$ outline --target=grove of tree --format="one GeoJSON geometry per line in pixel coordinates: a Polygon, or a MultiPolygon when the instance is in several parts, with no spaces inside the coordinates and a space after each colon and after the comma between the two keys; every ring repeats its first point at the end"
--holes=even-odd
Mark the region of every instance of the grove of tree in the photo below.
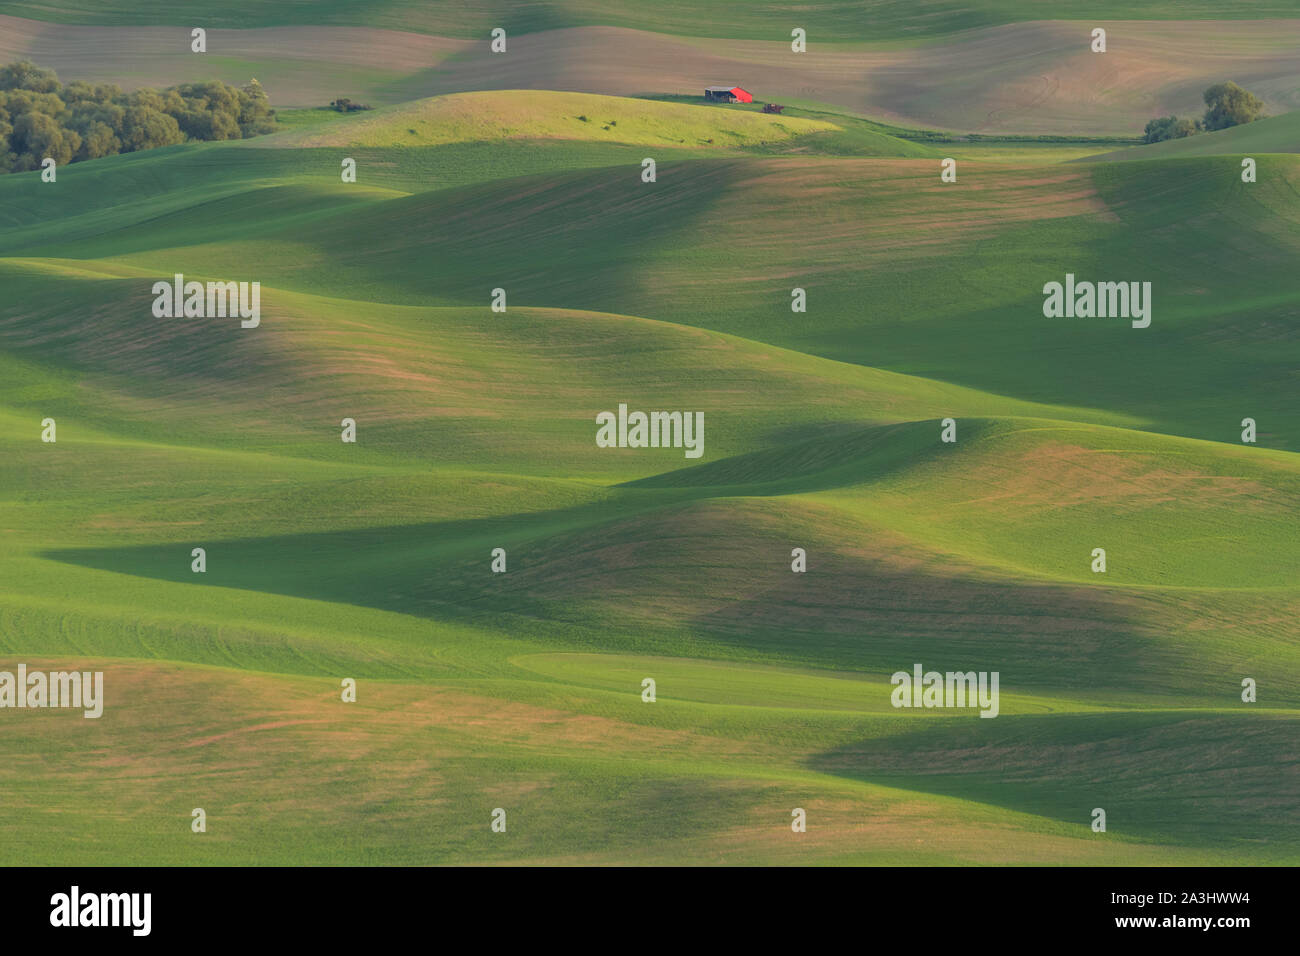
{"type": "Polygon", "coordinates": [[[273,131],[276,121],[265,92],[255,78],[241,89],[219,81],[188,83],[162,90],[140,89],[125,94],[117,85],[74,82],[63,86],[53,72],[23,60],[0,67],[0,172],[21,172],[39,168],[47,157],[59,165],[197,140],[220,140],[246,138],[273,131]]]}

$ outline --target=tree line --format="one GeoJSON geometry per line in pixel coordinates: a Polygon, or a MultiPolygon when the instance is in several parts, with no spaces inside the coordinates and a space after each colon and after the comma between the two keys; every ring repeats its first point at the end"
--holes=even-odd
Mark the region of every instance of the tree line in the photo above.
{"type": "Polygon", "coordinates": [[[1150,143],[1186,137],[1207,131],[1215,131],[1251,122],[1263,116],[1263,102],[1257,96],[1233,82],[1229,81],[1211,86],[1204,91],[1203,98],[1207,108],[1202,119],[1182,118],[1174,116],[1153,119],[1146,124],[1143,141],[1150,143]]]}
{"type": "Polygon", "coordinates": [[[275,129],[274,111],[256,78],[241,88],[218,81],[187,83],[161,90],[139,89],[127,94],[113,84],[91,84],[78,80],[63,86],[54,72],[25,61],[0,66],[0,172],[21,172],[40,168],[44,159],[51,158],[59,165],[198,140],[246,139],[275,129]]]}

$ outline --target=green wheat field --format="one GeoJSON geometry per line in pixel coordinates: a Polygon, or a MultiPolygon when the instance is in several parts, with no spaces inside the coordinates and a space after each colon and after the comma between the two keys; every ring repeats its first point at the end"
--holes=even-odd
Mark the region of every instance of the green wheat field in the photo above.
{"type": "Polygon", "coordinates": [[[0,62],[29,59],[71,80],[135,87],[258,77],[278,115],[276,132],[250,139],[182,144],[0,176],[0,669],[103,671],[105,711],[0,708],[1,865],[1231,865],[1300,864],[1300,1],[1092,4],[1014,0],[661,1],[336,2],[0,2],[0,62]],[[891,707],[891,673],[925,669],[1000,673],[1000,713],[891,707]],[[1137,146],[1148,118],[1200,114],[1202,89],[1230,79],[1264,98],[1268,119],[1190,138],[1137,146]],[[1044,317],[1044,283],[1078,279],[1151,282],[1151,320],[1044,317]],[[628,409],[704,412],[704,449],[597,447],[597,414],[628,409]],[[261,318],[155,318],[153,283],[185,280],[261,282],[261,318]],[[750,89],[754,103],[705,104],[705,85],[750,89]],[[345,116],[326,105],[340,95],[375,107],[345,116]],[[190,52],[191,27],[207,28],[207,53],[190,52]],[[1108,30],[1107,53],[1088,49],[1095,26],[1108,30]]]}

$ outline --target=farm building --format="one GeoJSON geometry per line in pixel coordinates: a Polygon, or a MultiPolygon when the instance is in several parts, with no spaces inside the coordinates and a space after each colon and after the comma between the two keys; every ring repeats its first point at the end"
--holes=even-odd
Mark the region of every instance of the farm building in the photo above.
{"type": "Polygon", "coordinates": [[[740,87],[732,87],[713,86],[705,88],[705,100],[733,103],[749,103],[753,101],[752,94],[740,87]]]}

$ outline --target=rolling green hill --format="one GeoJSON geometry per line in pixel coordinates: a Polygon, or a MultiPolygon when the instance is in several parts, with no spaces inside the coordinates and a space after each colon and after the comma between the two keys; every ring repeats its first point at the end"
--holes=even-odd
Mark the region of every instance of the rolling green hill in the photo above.
{"type": "Polygon", "coordinates": [[[741,147],[837,129],[833,124],[813,120],[725,110],[711,110],[698,106],[575,93],[517,90],[496,92],[453,94],[363,114],[348,122],[281,135],[272,144],[291,147],[358,146],[371,147],[426,146],[511,139],[590,141],[652,146],[741,147]]]}
{"type": "MultiPolygon", "coordinates": [[[[1279,279],[1297,251],[1299,163],[1292,156],[1262,156],[1258,183],[1242,184],[1236,158],[1193,158],[1170,165],[1020,167],[1008,164],[963,164],[960,185],[940,183],[937,160],[824,157],[743,157],[700,162],[665,154],[655,184],[642,183],[639,153],[625,151],[620,165],[420,191],[421,182],[403,182],[403,196],[370,187],[409,162],[402,148],[361,160],[358,184],[332,183],[341,153],[313,150],[287,159],[282,151],[214,146],[177,157],[178,169],[193,170],[208,156],[222,194],[199,204],[183,176],[172,193],[159,193],[149,165],[147,205],[136,208],[128,191],[89,200],[118,206],[34,225],[0,246],[30,257],[80,260],[142,276],[248,274],[282,290],[399,305],[433,305],[486,311],[490,289],[506,287],[511,305],[652,316],[845,362],[935,379],[1031,403],[1117,412],[1157,430],[1212,440],[1235,441],[1242,417],[1256,418],[1273,448],[1293,448],[1294,310],[1299,289],[1279,279]],[[1069,272],[1080,277],[1152,282],[1152,326],[1138,331],[1122,319],[1044,319],[1042,287],[1069,272]],[[1150,376],[1174,350],[1182,373],[1153,385],[1150,376]],[[807,290],[808,313],[790,313],[791,289],[807,290]],[[1224,270],[1212,284],[1204,280],[1210,268],[1224,270]],[[150,209],[172,209],[161,222],[150,209]],[[278,167],[291,182],[270,179],[278,167]],[[115,215],[122,228],[101,227],[115,215]]],[[[59,184],[73,198],[101,181],[91,168],[72,167],[59,184]]],[[[7,177],[0,195],[12,195],[35,178],[7,177]]]]}
{"type": "MultiPolygon", "coordinates": [[[[1293,864],[1300,859],[1300,159],[1258,149],[1259,181],[1242,184],[1236,153],[1066,165],[917,144],[867,126],[595,94],[470,91],[318,124],[309,112],[263,141],[198,143],[0,178],[0,669],[80,667],[105,671],[105,716],[6,710],[0,739],[0,861],[7,863],[1293,864]],[[890,674],[925,669],[999,672],[1000,714],[890,706],[890,674]],[[1153,283],[1152,323],[1043,316],[1043,283],[1078,278],[1153,283]],[[625,405],[704,414],[703,449],[598,447],[597,413],[625,405]],[[153,283],[186,279],[260,281],[261,318],[154,318],[153,283]],[[959,154],[957,182],[940,181],[940,159],[959,154]],[[1090,832],[1090,811],[1104,806],[1109,829],[1090,832]],[[511,824],[493,835],[488,816],[505,807],[511,824]],[[357,159],[357,183],[340,179],[341,160],[357,159]],[[341,680],[358,681],[355,703],[340,700],[341,680]]],[[[433,5],[275,8],[293,20],[444,30],[433,5]]],[[[0,5],[39,16],[161,23],[187,8],[0,5]]],[[[679,4],[625,11],[645,27],[709,35],[679,4]]],[[[1021,13],[1009,4],[928,5],[971,27],[1021,13]]],[[[880,5],[879,35],[908,35],[923,8],[880,5]]],[[[598,15],[582,4],[527,9],[547,29],[598,15]]],[[[786,21],[788,8],[761,4],[737,32],[786,21]]]]}

